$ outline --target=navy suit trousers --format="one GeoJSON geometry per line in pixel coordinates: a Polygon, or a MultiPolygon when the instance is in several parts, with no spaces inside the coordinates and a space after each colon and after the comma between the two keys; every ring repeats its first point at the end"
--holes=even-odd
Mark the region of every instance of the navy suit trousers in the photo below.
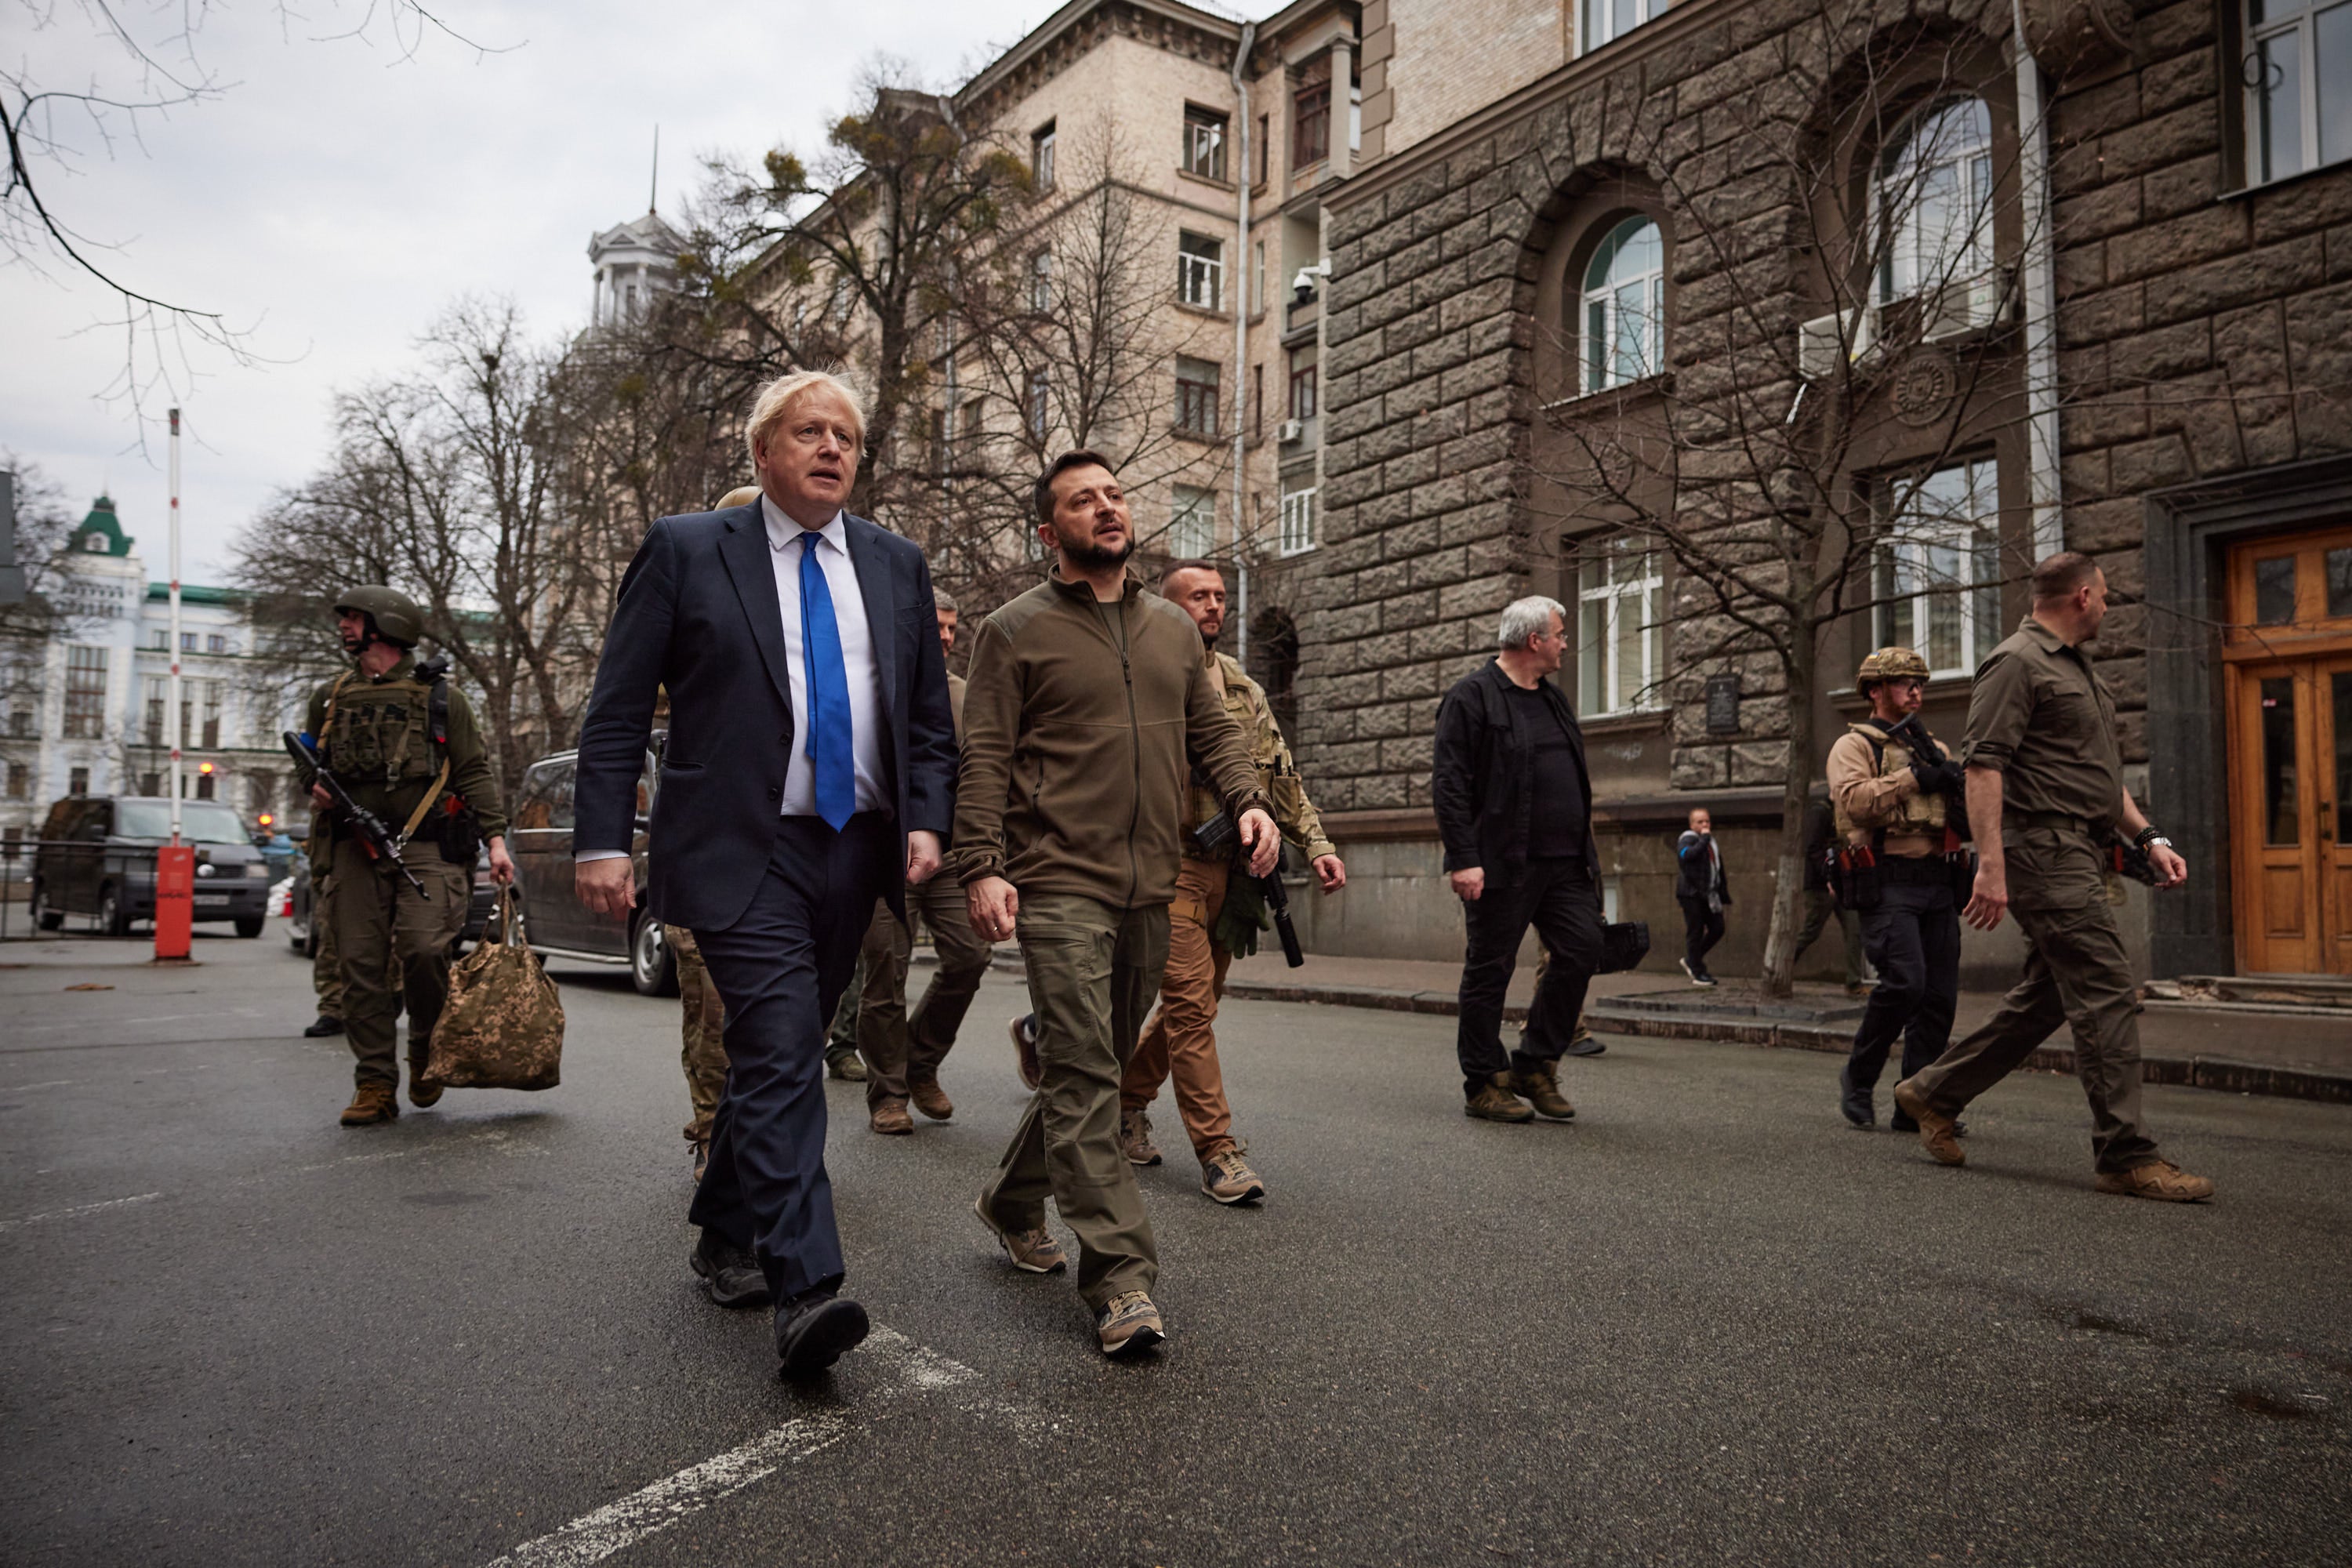
{"type": "Polygon", "coordinates": [[[814,1289],[837,1290],[845,1273],[824,1159],[827,1121],[824,1082],[826,1024],[851,977],[876,901],[904,870],[898,858],[898,835],[887,813],[858,812],[838,834],[815,816],[782,816],[763,877],[745,914],[726,929],[695,929],[696,942],[726,1009],[727,1087],[714,1117],[709,1165],[690,1209],[691,1221],[735,1245],[751,1248],[780,1304],[814,1289]]]}

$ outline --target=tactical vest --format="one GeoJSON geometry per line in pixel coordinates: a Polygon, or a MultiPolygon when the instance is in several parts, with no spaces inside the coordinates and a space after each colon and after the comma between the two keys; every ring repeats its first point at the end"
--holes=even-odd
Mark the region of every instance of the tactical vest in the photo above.
{"type": "MultiPolygon", "coordinates": [[[[1266,787],[1276,759],[1259,754],[1257,721],[1250,702],[1246,676],[1236,663],[1222,654],[1212,655],[1210,668],[1219,686],[1222,703],[1252,750],[1252,761],[1257,767],[1260,787],[1266,787]]],[[[1188,829],[1209,821],[1224,810],[1223,798],[1196,765],[1189,782],[1188,829]]],[[[1194,847],[1188,831],[1183,846],[1189,854],[1194,847]]]]}
{"type": "Polygon", "coordinates": [[[408,786],[428,784],[441,770],[446,743],[446,685],[411,679],[370,682],[347,674],[330,691],[322,736],[323,760],[349,787],[376,786],[404,794],[408,786]]]}
{"type": "MultiPolygon", "coordinates": [[[[1853,821],[1841,800],[1833,803],[1836,831],[1842,840],[1850,840],[1856,833],[1895,837],[1930,836],[1941,838],[1947,824],[1947,804],[1944,793],[1921,791],[1898,802],[1895,819],[1868,827],[1853,821]]],[[[1884,776],[1886,773],[1887,735],[1876,726],[1864,721],[1849,724],[1849,731],[1863,737],[1870,748],[1873,776],[1884,776]]]]}

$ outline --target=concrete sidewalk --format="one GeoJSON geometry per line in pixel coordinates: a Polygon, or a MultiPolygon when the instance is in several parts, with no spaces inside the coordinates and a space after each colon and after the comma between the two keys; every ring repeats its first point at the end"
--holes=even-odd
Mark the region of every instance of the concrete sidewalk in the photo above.
{"type": "MultiPolygon", "coordinates": [[[[2144,1069],[2147,1081],[2352,1104],[2352,1016],[2342,1010],[2255,1008],[2234,1005],[2149,1001],[2141,1017],[2144,1069]]],[[[1752,982],[1729,981],[1715,990],[1692,986],[1676,972],[1660,973],[1655,951],[1642,970],[1594,978],[1588,1020],[1604,1031],[1843,1053],[1863,1009],[1836,984],[1800,984],[1791,1004],[1766,1003],[1752,982]]],[[[1230,994],[1254,999],[1308,1002],[1451,1016],[1454,1011],[1459,966],[1430,961],[1355,959],[1310,954],[1302,968],[1288,969],[1277,947],[1234,963],[1229,982],[1230,994]]],[[[1996,992],[1967,992],[1960,997],[1955,1037],[1979,1025],[2000,1000],[1996,992]]],[[[2072,1044],[2062,1033],[2030,1059],[2030,1067],[2057,1072],[2073,1071],[2072,1044]]],[[[1512,978],[1507,1016],[1520,1019],[1534,988],[1534,966],[1523,963],[1512,978]]]]}

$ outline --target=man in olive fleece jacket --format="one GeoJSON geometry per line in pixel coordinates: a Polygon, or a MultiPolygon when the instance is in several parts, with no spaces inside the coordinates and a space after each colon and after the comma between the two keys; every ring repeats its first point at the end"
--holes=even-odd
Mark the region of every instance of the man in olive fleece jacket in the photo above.
{"type": "Polygon", "coordinates": [[[1118,1148],[1118,1086],[1165,964],[1189,782],[1196,767],[1225,802],[1258,875],[1272,870],[1280,842],[1244,736],[1227,711],[1191,618],[1125,573],[1135,544],[1128,506],[1107,460],[1087,451],[1059,458],[1035,487],[1040,541],[1057,555],[1050,577],[982,622],[971,657],[951,868],[965,889],[974,930],[990,941],[1018,937],[1035,1012],[1043,1080],[976,1211],[1019,1268],[1052,1273],[1066,1261],[1043,1223],[1047,1196],[1080,1239],[1079,1283],[1106,1354],[1142,1349],[1165,1337],[1149,1293],[1157,1278],[1154,1241],[1132,1170],[1118,1148]]]}

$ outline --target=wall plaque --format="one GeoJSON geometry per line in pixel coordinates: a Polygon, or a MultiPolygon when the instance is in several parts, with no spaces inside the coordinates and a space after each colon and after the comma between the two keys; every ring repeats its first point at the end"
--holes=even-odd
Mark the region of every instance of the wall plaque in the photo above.
{"type": "Polygon", "coordinates": [[[1740,728],[1739,717],[1740,682],[1738,673],[1725,673],[1707,677],[1705,687],[1706,729],[1709,735],[1723,736],[1738,734],[1740,728]]]}

